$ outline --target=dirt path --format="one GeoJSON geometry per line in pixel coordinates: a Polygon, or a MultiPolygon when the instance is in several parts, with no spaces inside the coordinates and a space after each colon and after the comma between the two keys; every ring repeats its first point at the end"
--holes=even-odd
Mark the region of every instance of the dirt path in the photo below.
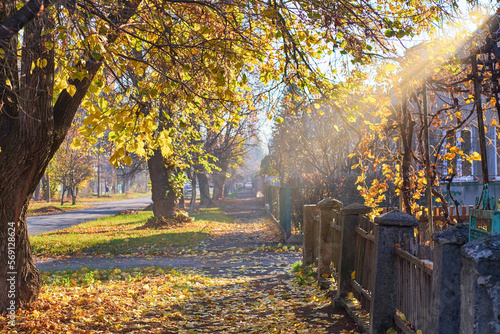
{"type": "MultiPolygon", "coordinates": [[[[94,269],[106,269],[117,268],[124,269],[154,266],[169,266],[180,269],[198,272],[203,275],[226,280],[231,279],[239,280],[234,289],[221,291],[216,294],[218,308],[212,305],[212,300],[207,298],[206,304],[188,304],[180,310],[185,319],[197,319],[194,333],[238,333],[247,332],[264,333],[268,332],[287,333],[351,333],[357,331],[357,327],[343,310],[334,310],[328,302],[304,303],[304,307],[299,307],[307,297],[297,285],[290,271],[291,265],[301,259],[302,254],[294,249],[300,247],[291,245],[279,246],[281,235],[279,228],[267,217],[260,199],[251,197],[251,189],[244,189],[236,199],[227,199],[220,203],[225,212],[236,219],[229,229],[216,231],[198,247],[191,249],[176,257],[137,257],[91,258],[37,259],[37,267],[43,271],[51,270],[78,269],[84,267],[94,269]],[[258,329],[258,322],[265,318],[267,326],[279,328],[295,323],[298,330],[273,331],[269,328],[258,329]],[[289,319],[283,324],[274,324],[269,317],[280,319],[289,319]],[[290,309],[283,309],[284,314],[279,313],[283,306],[290,309]],[[256,327],[252,327],[251,322],[257,322],[256,327]],[[239,322],[237,317],[243,317],[239,322]],[[307,331],[300,330],[307,327],[307,331]]],[[[167,329],[166,333],[189,332],[190,327],[184,323],[186,332],[177,328],[167,329]]]]}

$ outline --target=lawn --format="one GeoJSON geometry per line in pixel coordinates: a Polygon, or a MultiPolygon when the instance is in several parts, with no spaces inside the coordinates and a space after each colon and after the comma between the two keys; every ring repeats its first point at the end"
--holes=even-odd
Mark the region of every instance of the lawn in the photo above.
{"type": "Polygon", "coordinates": [[[99,197],[95,196],[87,197],[78,197],[75,205],[71,204],[70,199],[62,205],[60,204],[60,200],[48,202],[41,201],[35,202],[36,201],[31,201],[28,208],[28,216],[34,216],[50,214],[70,211],[82,209],[90,207],[93,205],[93,202],[102,202],[118,200],[130,199],[148,196],[152,196],[150,192],[148,193],[134,193],[112,194],[109,196],[103,196],[99,197]]]}
{"type": "Polygon", "coordinates": [[[84,202],[93,202],[110,201],[128,199],[138,198],[142,197],[151,196],[151,192],[145,193],[139,193],[135,192],[137,193],[125,193],[117,194],[103,195],[102,193],[100,198],[95,195],[89,197],[85,197],[77,198],[77,201],[84,202]]]}
{"type": "Polygon", "coordinates": [[[67,203],[63,205],[60,204],[60,201],[54,201],[52,202],[31,202],[29,205],[27,214],[30,216],[35,216],[42,215],[51,214],[70,211],[82,209],[87,208],[93,205],[89,203],[77,203],[74,205],[67,203]]]}
{"type": "Polygon", "coordinates": [[[106,217],[76,225],[69,228],[53,232],[49,232],[33,236],[30,239],[36,256],[59,256],[63,255],[74,256],[158,255],[168,254],[177,248],[190,247],[197,245],[210,234],[211,230],[223,227],[227,228],[229,224],[233,222],[232,218],[225,215],[220,209],[204,209],[198,214],[193,215],[194,221],[188,224],[161,229],[143,229],[139,228],[152,216],[152,211],[143,211],[136,215],[122,215],[106,217]]]}

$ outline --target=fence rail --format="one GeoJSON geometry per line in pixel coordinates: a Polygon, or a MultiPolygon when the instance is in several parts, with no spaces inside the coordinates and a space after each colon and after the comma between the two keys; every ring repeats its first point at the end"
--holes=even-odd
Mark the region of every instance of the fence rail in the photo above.
{"type": "Polygon", "coordinates": [[[354,289],[352,292],[356,299],[360,302],[362,307],[366,310],[370,310],[371,294],[373,290],[374,266],[375,256],[374,258],[375,241],[373,233],[374,226],[367,216],[360,215],[359,218],[358,224],[355,228],[356,235],[355,240],[356,244],[355,253],[355,260],[354,271],[351,280],[352,285],[354,289]]]}

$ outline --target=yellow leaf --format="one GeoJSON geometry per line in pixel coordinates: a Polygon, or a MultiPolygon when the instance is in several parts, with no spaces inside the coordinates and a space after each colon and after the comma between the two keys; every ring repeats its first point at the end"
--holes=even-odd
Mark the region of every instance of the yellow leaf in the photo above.
{"type": "Polygon", "coordinates": [[[330,275],[326,273],[322,273],[324,274],[321,274],[321,277],[325,278],[325,279],[330,277],[330,275]]]}
{"type": "Polygon", "coordinates": [[[481,156],[478,152],[474,152],[470,157],[472,160],[481,161],[481,156]]]}
{"type": "Polygon", "coordinates": [[[130,165],[132,164],[133,160],[130,156],[125,156],[123,160],[125,164],[130,165]]]}
{"type": "Polygon", "coordinates": [[[73,85],[68,85],[66,88],[66,90],[71,97],[73,97],[75,95],[76,91],[76,87],[73,85]]]}
{"type": "Polygon", "coordinates": [[[32,61],[30,72],[30,75],[32,73],[36,66],[34,61],[32,61]]]}
{"type": "Polygon", "coordinates": [[[384,71],[387,72],[391,72],[397,70],[398,66],[394,64],[388,64],[384,67],[384,71]]]}
{"type": "Polygon", "coordinates": [[[37,59],[37,63],[36,63],[38,67],[43,68],[47,65],[47,59],[39,59],[41,58],[37,59]]]}
{"type": "Polygon", "coordinates": [[[75,280],[72,280],[70,281],[72,285],[76,286],[77,284],[75,280]]]}
{"type": "Polygon", "coordinates": [[[12,87],[12,85],[8,77],[6,80],[6,85],[10,87],[11,89],[12,87]]]}
{"type": "Polygon", "coordinates": [[[353,271],[351,274],[351,279],[355,280],[353,279],[355,279],[356,271],[353,271]]]}
{"type": "Polygon", "coordinates": [[[81,145],[80,139],[77,137],[75,137],[72,142],[71,144],[71,148],[74,149],[78,149],[81,145]]]}

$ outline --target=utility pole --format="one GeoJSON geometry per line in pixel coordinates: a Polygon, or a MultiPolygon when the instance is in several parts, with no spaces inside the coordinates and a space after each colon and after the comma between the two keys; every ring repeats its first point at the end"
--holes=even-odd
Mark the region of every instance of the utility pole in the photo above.
{"type": "Polygon", "coordinates": [[[428,207],[427,212],[429,228],[429,236],[431,236],[434,232],[433,212],[432,193],[432,181],[431,177],[430,154],[429,136],[428,121],[428,117],[427,94],[426,86],[425,67],[424,70],[423,93],[423,102],[424,124],[424,135],[426,170],[427,185],[427,189],[428,207]]]}
{"type": "Polygon", "coordinates": [[[474,54],[472,57],[472,70],[474,81],[474,101],[476,109],[478,124],[478,129],[481,159],[482,168],[483,184],[486,185],[489,183],[488,172],[488,168],[486,152],[485,134],[484,127],[483,112],[481,100],[481,81],[478,72],[477,55],[474,54]]]}
{"type": "Polygon", "coordinates": [[[97,196],[99,199],[100,195],[100,140],[98,140],[98,147],[97,158],[98,156],[97,163],[97,196]]]}

